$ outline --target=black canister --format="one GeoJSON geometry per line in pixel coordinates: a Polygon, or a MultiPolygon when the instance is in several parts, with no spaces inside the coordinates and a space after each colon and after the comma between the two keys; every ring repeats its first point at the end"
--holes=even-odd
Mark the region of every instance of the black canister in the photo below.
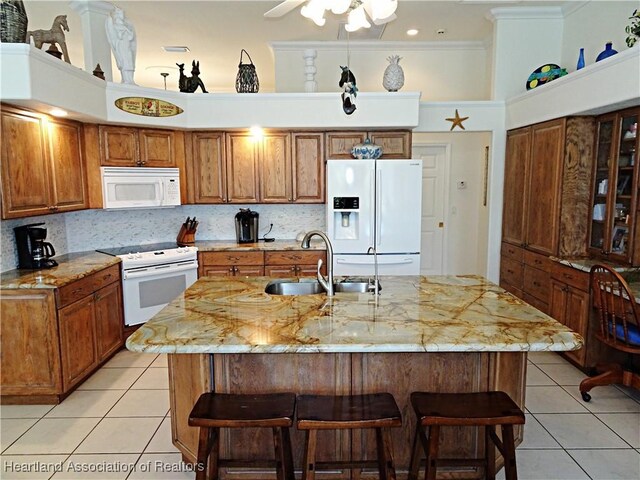
{"type": "Polygon", "coordinates": [[[245,209],[241,209],[235,216],[236,235],[238,243],[254,243],[258,242],[259,218],[258,212],[252,211],[249,208],[245,209]]]}

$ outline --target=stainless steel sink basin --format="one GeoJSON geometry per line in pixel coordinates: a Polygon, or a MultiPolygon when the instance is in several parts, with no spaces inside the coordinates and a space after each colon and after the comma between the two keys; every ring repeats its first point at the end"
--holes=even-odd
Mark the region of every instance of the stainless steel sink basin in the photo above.
{"type": "MultiPolygon", "coordinates": [[[[265,287],[265,293],[273,295],[304,295],[321,294],[325,293],[324,288],[316,281],[304,281],[300,282],[284,281],[272,281],[265,287]]],[[[370,291],[369,283],[365,281],[346,281],[333,284],[335,293],[366,293],[370,291]]]]}
{"type": "Polygon", "coordinates": [[[334,288],[335,292],[356,293],[365,293],[371,291],[370,288],[371,288],[368,282],[340,282],[334,284],[334,288]]]}
{"type": "Polygon", "coordinates": [[[265,293],[276,295],[308,295],[325,293],[324,288],[317,282],[292,282],[282,281],[284,282],[275,281],[268,284],[265,289],[265,293]]]}

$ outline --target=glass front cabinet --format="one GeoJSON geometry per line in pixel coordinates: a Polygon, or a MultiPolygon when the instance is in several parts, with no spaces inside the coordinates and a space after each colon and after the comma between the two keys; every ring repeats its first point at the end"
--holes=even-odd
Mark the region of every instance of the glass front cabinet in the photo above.
{"type": "Polygon", "coordinates": [[[592,189],[592,205],[589,238],[590,251],[597,256],[608,260],[636,265],[640,265],[640,233],[636,227],[638,215],[638,143],[637,127],[640,114],[640,107],[604,115],[598,119],[597,140],[592,189]]]}

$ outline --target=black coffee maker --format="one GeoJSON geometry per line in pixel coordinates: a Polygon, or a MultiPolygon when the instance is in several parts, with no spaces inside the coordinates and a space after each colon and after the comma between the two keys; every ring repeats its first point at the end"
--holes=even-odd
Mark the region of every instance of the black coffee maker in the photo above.
{"type": "Polygon", "coordinates": [[[235,221],[237,241],[239,243],[254,243],[258,242],[259,218],[259,213],[252,211],[248,208],[244,209],[241,208],[239,213],[235,214],[235,221]]]}
{"type": "Polygon", "coordinates": [[[18,268],[23,269],[43,269],[55,267],[58,263],[50,258],[55,255],[55,250],[51,243],[45,241],[48,229],[39,227],[45,223],[37,223],[35,224],[29,224],[14,228],[19,262],[18,268]]]}

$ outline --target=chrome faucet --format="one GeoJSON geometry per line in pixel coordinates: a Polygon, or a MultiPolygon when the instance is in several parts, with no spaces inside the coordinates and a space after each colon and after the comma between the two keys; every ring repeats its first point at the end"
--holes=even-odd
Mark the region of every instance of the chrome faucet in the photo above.
{"type": "Polygon", "coordinates": [[[373,291],[374,295],[379,295],[379,283],[378,266],[377,251],[375,247],[374,246],[370,246],[367,251],[367,255],[373,253],[374,257],[374,276],[373,291]]]}
{"type": "Polygon", "coordinates": [[[326,291],[327,296],[334,296],[333,262],[333,252],[331,243],[326,234],[320,231],[315,230],[307,233],[302,240],[301,247],[307,250],[310,246],[310,239],[314,236],[319,236],[324,242],[326,246],[327,258],[327,278],[325,279],[321,273],[321,268],[323,263],[321,258],[318,260],[317,273],[317,279],[318,281],[326,291]]]}

